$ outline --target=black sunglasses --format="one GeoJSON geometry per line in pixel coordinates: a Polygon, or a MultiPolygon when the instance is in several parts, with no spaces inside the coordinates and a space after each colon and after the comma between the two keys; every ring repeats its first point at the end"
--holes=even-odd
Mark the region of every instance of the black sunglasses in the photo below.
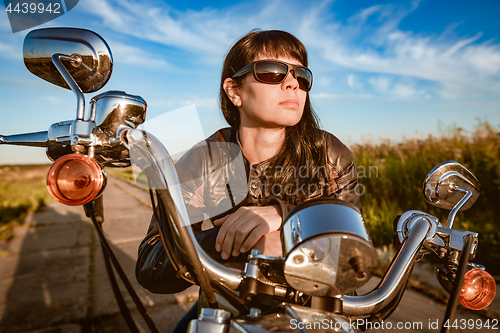
{"type": "Polygon", "coordinates": [[[285,80],[289,72],[291,71],[294,78],[296,78],[299,84],[299,88],[308,92],[312,86],[312,73],[310,69],[304,66],[290,64],[288,63],[276,60],[260,60],[248,64],[235,73],[232,77],[233,78],[245,75],[252,72],[255,79],[260,82],[271,84],[280,84],[285,80]]]}

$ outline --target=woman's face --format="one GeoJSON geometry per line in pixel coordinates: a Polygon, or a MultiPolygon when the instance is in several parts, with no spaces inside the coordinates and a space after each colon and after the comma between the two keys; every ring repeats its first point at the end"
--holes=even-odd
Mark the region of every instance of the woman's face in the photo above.
{"type": "MultiPolygon", "coordinates": [[[[268,84],[257,81],[251,73],[245,76],[242,84],[237,88],[240,99],[239,103],[242,104],[238,107],[240,114],[241,126],[251,127],[282,128],[296,125],[301,119],[304,109],[307,93],[299,87],[298,81],[289,72],[285,80],[280,84],[268,84]]],[[[288,57],[280,57],[276,58],[262,55],[253,60],[255,61],[269,59],[280,60],[291,64],[300,65],[304,65],[296,59],[288,57]]]]}

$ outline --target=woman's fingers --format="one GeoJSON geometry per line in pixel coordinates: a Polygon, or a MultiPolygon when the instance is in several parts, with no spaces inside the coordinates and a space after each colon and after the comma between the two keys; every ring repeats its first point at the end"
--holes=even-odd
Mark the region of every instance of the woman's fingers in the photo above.
{"type": "MultiPolygon", "coordinates": [[[[249,220],[241,224],[241,225],[237,230],[235,234],[232,253],[233,256],[237,256],[241,253],[239,252],[245,252],[246,251],[241,251],[241,247],[251,233],[262,224],[258,224],[260,223],[254,219],[255,220],[249,220]]],[[[268,230],[268,228],[265,229],[268,230]]]]}
{"type": "Polygon", "coordinates": [[[241,217],[234,221],[231,225],[226,231],[223,242],[221,248],[221,255],[223,259],[228,259],[230,255],[237,256],[239,255],[239,248],[234,245],[236,237],[242,238],[240,237],[246,238],[246,236],[253,228],[248,220],[242,217],[241,217]]]}
{"type": "Polygon", "coordinates": [[[232,214],[227,218],[224,221],[220,229],[216,239],[216,249],[218,252],[222,252],[221,255],[223,259],[227,259],[231,253],[232,244],[233,240],[231,238],[231,234],[227,235],[234,223],[238,222],[238,212],[232,214]],[[231,246],[229,249],[229,242],[231,246]]]}
{"type": "Polygon", "coordinates": [[[229,214],[219,219],[215,220],[213,221],[215,222],[213,222],[215,226],[219,226],[223,224],[232,214],[229,214]]]}
{"type": "Polygon", "coordinates": [[[216,250],[221,253],[221,257],[226,261],[231,255],[236,256],[249,250],[257,243],[262,236],[270,232],[278,229],[281,223],[281,218],[276,207],[272,206],[264,207],[241,207],[234,213],[218,220],[214,221],[215,226],[221,226],[216,239],[216,250]]]}
{"type": "Polygon", "coordinates": [[[263,224],[259,224],[250,232],[241,246],[239,250],[243,253],[247,252],[250,249],[254,247],[254,246],[262,237],[263,236],[269,232],[269,230],[268,226],[263,224]]]}

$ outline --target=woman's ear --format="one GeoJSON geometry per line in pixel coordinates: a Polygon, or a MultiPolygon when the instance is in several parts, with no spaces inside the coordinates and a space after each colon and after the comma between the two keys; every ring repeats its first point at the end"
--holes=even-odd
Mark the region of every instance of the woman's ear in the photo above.
{"type": "Polygon", "coordinates": [[[238,87],[237,86],[235,82],[232,78],[226,78],[223,83],[223,88],[226,93],[226,94],[233,104],[237,107],[241,107],[242,103],[241,98],[238,87]]]}

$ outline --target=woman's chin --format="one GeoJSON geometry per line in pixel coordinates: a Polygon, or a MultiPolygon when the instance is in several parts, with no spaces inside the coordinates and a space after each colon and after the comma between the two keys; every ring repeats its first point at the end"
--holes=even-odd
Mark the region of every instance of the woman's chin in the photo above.
{"type": "Polygon", "coordinates": [[[295,126],[300,120],[302,115],[302,113],[296,110],[291,110],[287,112],[282,112],[281,116],[280,116],[278,121],[283,125],[287,127],[291,126],[295,126]]]}

